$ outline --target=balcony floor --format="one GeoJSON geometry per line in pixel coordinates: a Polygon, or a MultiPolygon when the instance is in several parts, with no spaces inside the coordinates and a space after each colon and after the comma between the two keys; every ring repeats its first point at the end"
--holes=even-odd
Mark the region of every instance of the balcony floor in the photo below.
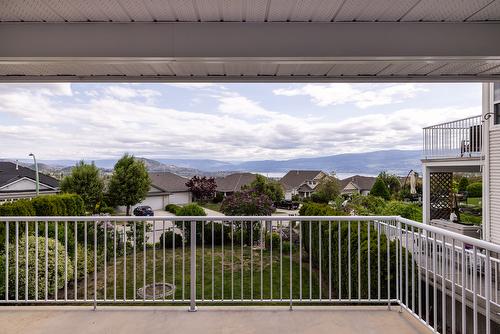
{"type": "Polygon", "coordinates": [[[100,307],[94,312],[91,307],[71,306],[41,306],[35,307],[25,306],[1,308],[0,317],[0,333],[26,333],[79,334],[104,333],[108,334],[169,333],[202,333],[206,334],[217,333],[256,333],[260,334],[275,333],[359,333],[368,334],[382,333],[386,334],[417,333],[431,333],[428,329],[406,312],[398,313],[399,306],[394,306],[390,312],[386,306],[354,306],[350,307],[298,306],[291,312],[286,307],[266,306],[227,307],[201,306],[197,313],[187,313],[187,307],[100,307]]]}

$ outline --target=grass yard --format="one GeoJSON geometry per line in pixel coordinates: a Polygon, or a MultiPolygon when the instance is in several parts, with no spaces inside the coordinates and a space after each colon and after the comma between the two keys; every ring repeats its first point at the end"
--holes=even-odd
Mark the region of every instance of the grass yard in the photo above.
{"type": "Polygon", "coordinates": [[[481,225],[482,221],[482,217],[466,213],[462,213],[461,212],[460,217],[461,222],[466,223],[470,223],[474,225],[481,225]]]}
{"type": "Polygon", "coordinates": [[[470,197],[472,198],[467,198],[466,204],[471,205],[477,206],[481,207],[482,203],[482,198],[480,197],[470,197]]]}
{"type": "MultiPolygon", "coordinates": [[[[283,254],[281,268],[279,251],[273,250],[272,258],[269,250],[262,251],[258,250],[251,252],[249,247],[244,247],[242,257],[241,248],[235,245],[233,254],[230,246],[224,247],[218,246],[214,247],[213,256],[211,247],[206,246],[203,253],[200,245],[197,250],[197,299],[253,299],[271,299],[289,298],[290,290],[290,258],[288,254],[283,254]]],[[[189,290],[190,284],[189,273],[190,267],[189,248],[184,249],[185,260],[183,265],[183,260],[182,248],[175,248],[175,255],[172,249],[165,250],[165,256],[162,249],[156,249],[154,254],[153,249],[149,249],[145,252],[136,252],[136,284],[134,290],[134,257],[130,252],[124,257],[117,259],[115,276],[113,265],[108,263],[105,274],[103,269],[97,273],[97,298],[103,298],[105,293],[107,299],[123,299],[125,292],[127,299],[133,299],[135,291],[145,284],[152,284],[155,277],[156,283],[164,282],[172,283],[176,286],[174,299],[178,300],[189,299],[189,290]],[[116,280],[116,292],[113,288],[116,280]]],[[[299,284],[300,276],[299,253],[295,251],[292,256],[292,294],[294,298],[300,298],[299,284]]],[[[309,264],[304,262],[302,266],[302,293],[305,298],[309,296],[309,264]]],[[[318,274],[313,270],[311,277],[313,289],[312,295],[317,297],[319,293],[318,274]]],[[[93,299],[94,286],[93,275],[87,285],[88,298],[93,299]]],[[[83,296],[84,290],[83,281],[78,288],[79,299],[83,296]]],[[[171,300],[173,296],[168,296],[166,300],[171,300]]]]}
{"type": "Polygon", "coordinates": [[[203,207],[214,211],[220,212],[221,204],[222,203],[213,203],[209,202],[207,203],[199,204],[203,207]]]}

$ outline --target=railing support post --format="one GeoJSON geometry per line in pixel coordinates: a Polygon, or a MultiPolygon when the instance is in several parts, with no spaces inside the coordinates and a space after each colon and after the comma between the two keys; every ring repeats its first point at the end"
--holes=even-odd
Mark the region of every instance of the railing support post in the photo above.
{"type": "Polygon", "coordinates": [[[196,301],[196,221],[191,221],[190,234],[190,303],[189,312],[197,312],[196,301]]]}

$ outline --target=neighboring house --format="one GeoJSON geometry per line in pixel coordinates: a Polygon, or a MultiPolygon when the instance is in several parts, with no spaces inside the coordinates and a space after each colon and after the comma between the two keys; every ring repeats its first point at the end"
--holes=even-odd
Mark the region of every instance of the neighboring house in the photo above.
{"type": "Polygon", "coordinates": [[[221,193],[225,196],[231,195],[233,193],[241,190],[242,187],[251,184],[256,178],[256,174],[250,173],[234,173],[223,177],[219,177],[215,178],[216,186],[217,184],[216,192],[221,193]]]}
{"type": "Polygon", "coordinates": [[[357,175],[341,180],[340,179],[341,194],[345,195],[352,194],[360,194],[364,196],[368,195],[375,182],[376,178],[374,177],[370,177],[364,176],[357,175]]]}
{"type": "MultiPolygon", "coordinates": [[[[192,202],[192,195],[185,183],[189,181],[189,179],[180,176],[169,172],[159,172],[155,173],[150,173],[151,185],[150,189],[145,200],[133,206],[133,208],[144,205],[150,206],[154,210],[163,210],[167,204],[187,204],[192,202]]],[[[125,207],[119,207],[119,211],[124,211],[125,207]]]]}
{"type": "Polygon", "coordinates": [[[291,170],[279,181],[283,188],[285,192],[285,200],[291,200],[294,195],[297,195],[301,198],[306,198],[311,196],[314,190],[319,183],[322,179],[329,175],[319,170],[291,170]]]}
{"type": "MultiPolygon", "coordinates": [[[[0,202],[11,201],[23,198],[29,199],[36,196],[36,172],[29,168],[21,166],[16,163],[8,162],[0,162],[0,202]]],[[[39,194],[54,194],[59,192],[59,181],[53,177],[40,173],[39,174],[39,194]]]]}

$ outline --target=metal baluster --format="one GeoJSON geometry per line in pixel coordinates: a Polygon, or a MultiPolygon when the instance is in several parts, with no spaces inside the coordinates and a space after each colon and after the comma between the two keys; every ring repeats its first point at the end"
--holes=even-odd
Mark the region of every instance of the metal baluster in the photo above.
{"type": "Polygon", "coordinates": [[[65,268],[64,273],[65,279],[64,294],[64,298],[66,302],[68,299],[68,295],[67,291],[68,285],[68,223],[66,220],[64,223],[64,233],[65,255],[64,253],[65,261],[65,268]]]}
{"type": "Polygon", "coordinates": [[[104,275],[103,279],[104,285],[104,296],[103,298],[105,302],[107,299],[107,223],[109,222],[105,221],[103,223],[103,232],[104,238],[103,242],[104,246],[104,269],[103,267],[104,275]]]}
{"type": "Polygon", "coordinates": [[[441,290],[442,294],[441,298],[442,310],[442,324],[443,332],[446,332],[446,302],[447,304],[446,297],[446,238],[444,234],[442,236],[442,285],[441,290]]]}
{"type": "Polygon", "coordinates": [[[196,312],[196,221],[191,221],[190,232],[191,232],[190,248],[191,259],[190,260],[190,305],[189,312],[196,312]]]}
{"type": "Polygon", "coordinates": [[[123,296],[124,301],[126,301],[127,281],[127,242],[126,229],[126,225],[124,222],[123,227],[123,240],[124,246],[123,244],[124,249],[123,258],[123,290],[124,298],[123,296]]]}
{"type": "Polygon", "coordinates": [[[487,248],[486,250],[485,259],[485,295],[486,311],[485,313],[486,317],[485,322],[486,320],[486,327],[485,325],[486,334],[490,334],[491,330],[490,317],[491,319],[491,309],[490,300],[491,292],[490,288],[491,280],[491,269],[490,256],[490,252],[487,248]]]}
{"type": "MultiPolygon", "coordinates": [[[[153,263],[152,267],[153,283],[153,301],[157,300],[156,299],[156,220],[152,221],[153,228],[153,232],[152,230],[153,236],[153,263]]],[[[144,235],[144,243],[148,242],[147,241],[146,235],[144,235]]],[[[148,224],[147,220],[146,222],[145,220],[144,224],[148,224]]]]}
{"type": "Polygon", "coordinates": [[[328,271],[329,269],[328,276],[328,282],[329,298],[330,303],[332,299],[332,283],[331,285],[332,277],[332,269],[331,265],[332,261],[332,256],[331,237],[331,220],[329,220],[328,223],[328,245],[329,243],[328,252],[328,267],[329,265],[328,271]]]}
{"type": "Polygon", "coordinates": [[[348,221],[348,300],[351,301],[351,239],[351,221],[348,221]]]}
{"type": "Polygon", "coordinates": [[[28,241],[29,237],[28,233],[28,223],[26,220],[25,225],[25,301],[27,302],[29,298],[28,293],[29,293],[28,289],[29,275],[29,265],[28,267],[29,259],[29,248],[28,241]]]}
{"type": "Polygon", "coordinates": [[[322,222],[318,221],[318,242],[319,262],[319,299],[321,302],[322,298],[322,245],[322,231],[321,233],[322,226],[322,222]]]}
{"type": "Polygon", "coordinates": [[[302,249],[302,220],[300,220],[299,223],[299,300],[302,301],[302,249]]]}
{"type": "Polygon", "coordinates": [[[473,277],[472,281],[473,285],[473,333],[476,334],[478,333],[478,317],[477,296],[477,271],[476,273],[477,267],[477,250],[476,246],[473,246],[473,272],[472,270],[473,277]]]}
{"type": "Polygon", "coordinates": [[[461,255],[461,261],[462,291],[461,311],[462,327],[461,326],[462,333],[466,333],[466,267],[465,250],[465,246],[462,242],[461,255]]]}
{"type": "Polygon", "coordinates": [[[280,301],[284,300],[283,299],[283,293],[282,289],[283,285],[283,264],[282,249],[283,251],[282,242],[282,221],[280,221],[278,222],[279,226],[279,230],[280,250],[280,289],[279,287],[280,293],[280,301]]]}
{"type": "Polygon", "coordinates": [[[456,239],[452,238],[452,242],[451,263],[451,270],[452,290],[451,294],[452,302],[451,306],[452,320],[452,334],[456,334],[456,288],[455,267],[456,263],[455,254],[455,240],[456,239]]]}
{"type": "Polygon", "coordinates": [[[222,257],[221,266],[221,300],[224,300],[224,256],[224,223],[225,222],[221,221],[221,246],[222,244],[221,251],[222,254],[221,259],[222,257]]]}
{"type": "Polygon", "coordinates": [[[10,232],[9,221],[6,221],[5,224],[6,233],[5,238],[5,300],[8,301],[9,299],[9,236],[10,232]]]}

